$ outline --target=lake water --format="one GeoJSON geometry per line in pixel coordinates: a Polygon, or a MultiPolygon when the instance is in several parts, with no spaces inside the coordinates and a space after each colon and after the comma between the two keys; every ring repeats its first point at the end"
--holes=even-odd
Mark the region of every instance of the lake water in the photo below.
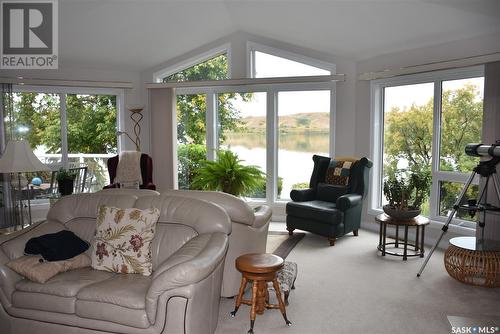
{"type": "MultiPolygon", "coordinates": [[[[312,155],[316,154],[328,156],[329,146],[329,136],[328,132],[310,132],[300,133],[282,133],[279,135],[278,148],[278,176],[283,178],[283,189],[279,198],[284,199],[290,199],[289,195],[293,185],[297,183],[308,183],[312,172],[313,166],[312,155]]],[[[262,171],[266,172],[266,139],[264,133],[229,133],[223,146],[225,147],[229,146],[232,151],[237,154],[240,159],[244,160],[244,164],[249,165],[255,165],[260,167],[262,171]]]]}

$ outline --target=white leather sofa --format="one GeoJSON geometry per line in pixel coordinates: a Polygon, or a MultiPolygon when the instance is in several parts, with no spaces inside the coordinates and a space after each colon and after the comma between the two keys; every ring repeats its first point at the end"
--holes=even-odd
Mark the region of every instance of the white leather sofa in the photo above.
{"type": "Polygon", "coordinates": [[[265,253],[269,225],[272,213],[270,207],[263,205],[253,209],[242,199],[226,193],[210,191],[171,190],[161,193],[164,194],[194,198],[205,200],[219,205],[227,211],[232,223],[232,232],[229,238],[229,246],[224,267],[224,272],[221,296],[227,297],[237,296],[241,281],[241,273],[236,270],[235,265],[236,258],[241,255],[251,253],[265,253]]]}
{"type": "Polygon", "coordinates": [[[18,232],[0,237],[0,333],[65,333],[181,333],[190,334],[213,333],[217,325],[220,293],[225,255],[228,247],[228,235],[231,231],[231,223],[225,211],[218,206],[201,200],[169,195],[136,196],[125,193],[73,194],[61,199],[49,210],[47,221],[18,232]],[[43,284],[28,281],[4,265],[10,260],[22,256],[25,244],[32,237],[65,229],[71,230],[81,238],[91,242],[94,234],[97,208],[104,204],[109,206],[146,208],[157,207],[161,212],[153,244],[153,274],[149,276],[122,274],[94,270],[89,267],[58,274],[43,284]]]}

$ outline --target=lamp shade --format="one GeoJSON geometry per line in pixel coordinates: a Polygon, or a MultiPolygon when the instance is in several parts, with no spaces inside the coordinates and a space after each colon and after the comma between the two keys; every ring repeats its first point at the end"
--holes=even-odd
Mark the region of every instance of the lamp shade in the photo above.
{"type": "Polygon", "coordinates": [[[23,140],[20,141],[12,140],[8,142],[5,150],[0,158],[0,173],[34,172],[39,171],[50,171],[50,169],[39,160],[35,155],[28,142],[23,140]]]}

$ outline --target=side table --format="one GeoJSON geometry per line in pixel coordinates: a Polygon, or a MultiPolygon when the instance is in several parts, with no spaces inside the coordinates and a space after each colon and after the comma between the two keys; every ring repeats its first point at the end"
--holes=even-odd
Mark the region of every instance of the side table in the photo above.
{"type": "Polygon", "coordinates": [[[466,284],[487,287],[500,287],[500,242],[491,240],[478,240],[474,237],[456,237],[449,240],[450,244],[444,255],[444,264],[446,269],[450,276],[461,282],[466,284]]]}
{"type": "Polygon", "coordinates": [[[402,256],[404,261],[406,261],[408,257],[424,257],[424,249],[425,227],[431,222],[426,217],[420,216],[407,220],[401,220],[392,218],[384,213],[383,213],[376,216],[375,221],[380,223],[379,240],[378,251],[379,249],[384,257],[386,254],[396,256],[402,256]],[[395,226],[395,242],[386,242],[387,234],[387,225],[391,225],[395,226]],[[409,243],[408,238],[408,232],[410,227],[416,227],[416,234],[415,243],[409,243]],[[403,253],[399,252],[387,250],[387,246],[393,246],[398,249],[401,243],[403,247],[403,253]],[[399,226],[404,226],[404,237],[402,241],[399,240],[399,226]],[[408,255],[408,247],[411,247],[413,252],[408,255]]]}

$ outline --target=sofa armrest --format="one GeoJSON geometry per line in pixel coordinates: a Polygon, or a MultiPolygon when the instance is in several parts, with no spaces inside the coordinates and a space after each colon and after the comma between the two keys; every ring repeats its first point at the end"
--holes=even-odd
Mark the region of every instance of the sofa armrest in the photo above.
{"type": "Polygon", "coordinates": [[[18,231],[5,235],[0,235],[0,301],[4,304],[4,298],[6,298],[8,303],[11,303],[11,298],[12,294],[15,290],[16,283],[24,278],[6,266],[9,261],[23,256],[26,242],[30,239],[44,234],[57,232],[63,230],[64,226],[59,223],[51,221],[44,221],[46,222],[37,223],[18,231]]]}
{"type": "Polygon", "coordinates": [[[202,234],[190,240],[160,265],[153,273],[152,281],[146,296],[146,310],[150,323],[155,323],[158,298],[165,291],[188,285],[197,283],[210,275],[225,258],[228,246],[228,236],[224,233],[216,232],[218,233],[202,234]]]}
{"type": "Polygon", "coordinates": [[[266,205],[262,205],[255,208],[254,207],[255,218],[253,226],[255,228],[259,228],[263,226],[268,223],[271,219],[272,213],[272,211],[270,207],[266,205]]]}
{"type": "Polygon", "coordinates": [[[296,190],[295,189],[290,192],[290,196],[293,201],[298,202],[310,201],[315,199],[315,195],[316,193],[315,189],[311,188],[308,189],[296,190]]]}
{"type": "Polygon", "coordinates": [[[341,210],[344,211],[360,204],[362,200],[362,196],[357,194],[347,194],[341,196],[337,198],[336,203],[336,207],[341,210]]]}
{"type": "Polygon", "coordinates": [[[10,260],[4,252],[0,249],[0,301],[5,307],[11,303],[12,294],[15,290],[15,284],[23,278],[21,276],[6,266],[6,265],[10,260]]]}

